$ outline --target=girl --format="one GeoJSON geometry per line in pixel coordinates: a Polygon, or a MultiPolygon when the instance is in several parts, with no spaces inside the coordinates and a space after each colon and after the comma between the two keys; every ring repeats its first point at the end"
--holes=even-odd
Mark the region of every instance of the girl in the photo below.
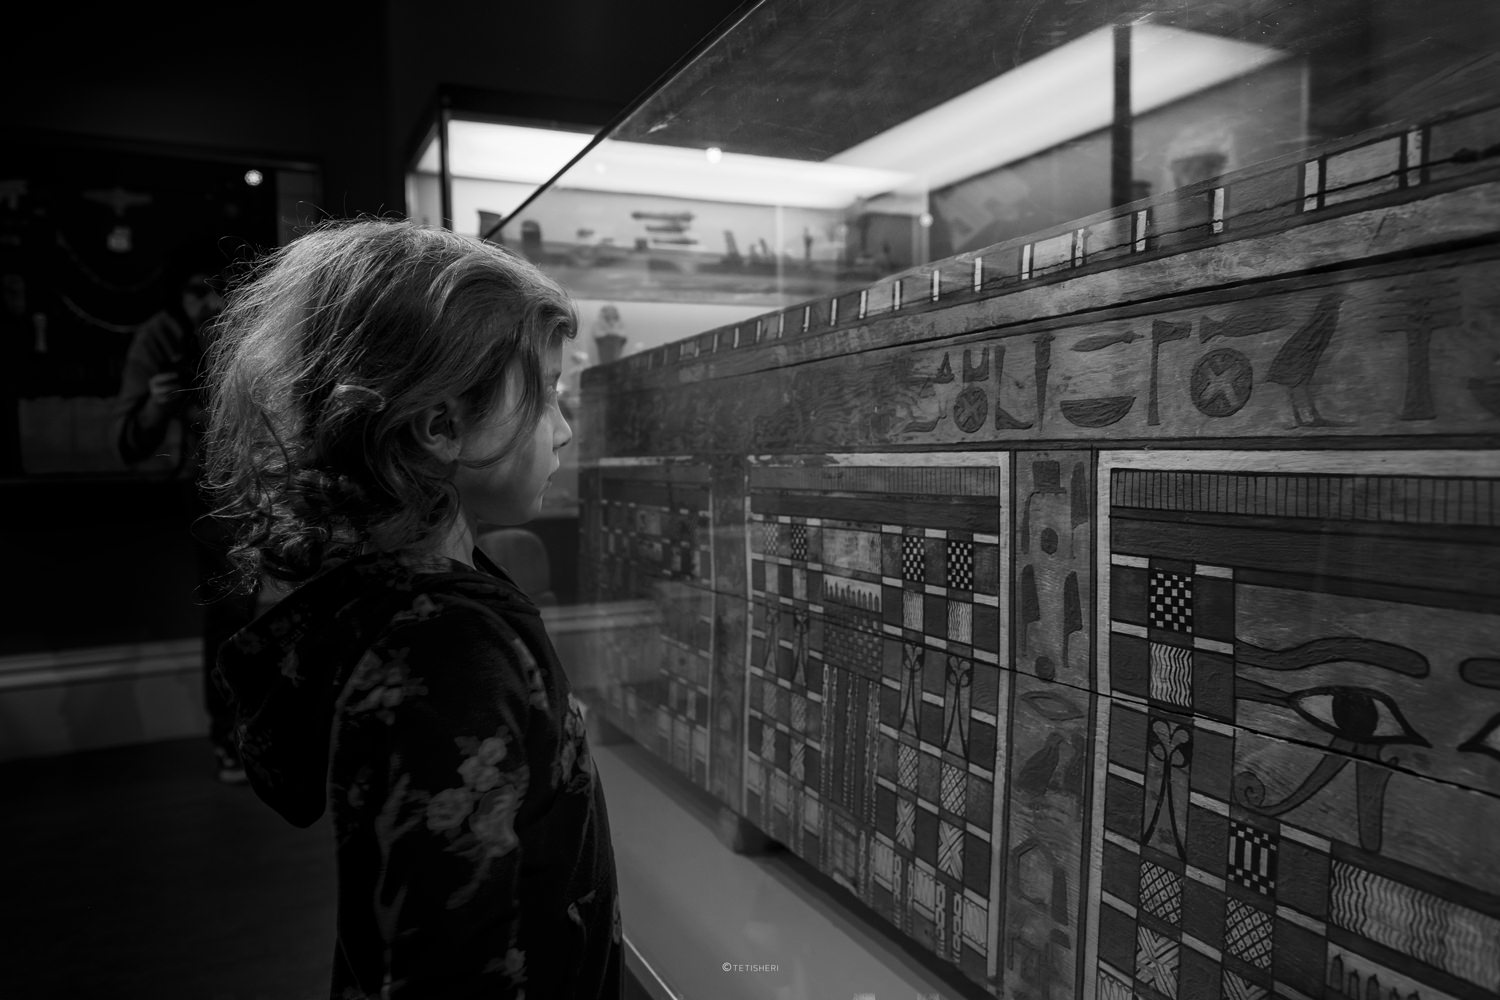
{"type": "Polygon", "coordinates": [[[299,588],[226,645],[217,677],[236,708],[236,741],[259,796],[295,825],[311,825],[329,806],[336,837],[338,900],[332,994],[334,998],[620,997],[621,942],[614,864],[603,795],[584,736],[583,717],[533,603],[473,546],[480,525],[518,525],[534,516],[571,432],[555,396],[563,342],[575,333],[574,309],[562,291],[523,259],[480,241],[403,222],[365,220],[327,225],[280,249],[231,294],[213,352],[207,452],[210,487],[237,531],[236,558],[247,589],[263,574],[299,588]]]}

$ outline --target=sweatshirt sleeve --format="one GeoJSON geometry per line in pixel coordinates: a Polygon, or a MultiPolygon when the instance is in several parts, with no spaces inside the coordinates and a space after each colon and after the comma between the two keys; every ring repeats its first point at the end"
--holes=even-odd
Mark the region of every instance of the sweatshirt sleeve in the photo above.
{"type": "Polygon", "coordinates": [[[533,781],[527,741],[537,663],[504,620],[475,608],[436,603],[419,595],[412,611],[387,630],[357,666],[339,702],[330,785],[339,838],[341,940],[345,949],[367,943],[383,954],[344,955],[363,990],[395,1000],[517,997],[527,981],[519,898],[522,847],[515,822],[533,781]]]}

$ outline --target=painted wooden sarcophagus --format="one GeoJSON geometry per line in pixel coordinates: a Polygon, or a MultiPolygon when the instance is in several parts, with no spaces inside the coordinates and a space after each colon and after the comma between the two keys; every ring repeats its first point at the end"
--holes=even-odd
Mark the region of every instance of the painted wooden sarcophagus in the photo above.
{"type": "Polygon", "coordinates": [[[581,414],[582,578],[590,602],[645,601],[658,612],[646,623],[596,636],[597,711],[971,982],[977,996],[1040,997],[1494,997],[1500,990],[1500,395],[1500,110],[1486,109],[1390,126],[685,339],[585,373],[581,414]]]}

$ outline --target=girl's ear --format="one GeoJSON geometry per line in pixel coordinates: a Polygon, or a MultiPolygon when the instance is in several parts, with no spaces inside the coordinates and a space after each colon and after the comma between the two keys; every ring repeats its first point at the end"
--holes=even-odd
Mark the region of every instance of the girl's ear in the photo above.
{"type": "Polygon", "coordinates": [[[455,405],[451,400],[425,409],[412,419],[413,432],[418,445],[443,464],[451,463],[459,457],[462,445],[455,405]]]}

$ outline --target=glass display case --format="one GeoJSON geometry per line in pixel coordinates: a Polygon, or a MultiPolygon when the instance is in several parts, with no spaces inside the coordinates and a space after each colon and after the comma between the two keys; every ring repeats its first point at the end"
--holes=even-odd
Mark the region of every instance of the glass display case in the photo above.
{"type": "MultiPolygon", "coordinates": [[[[828,2],[765,0],[504,220],[496,237],[553,273],[580,301],[580,577],[591,617],[564,654],[597,714],[722,807],[740,828],[770,837],[942,974],[946,994],[1040,998],[1489,998],[1500,985],[1500,617],[1500,7],[1480,0],[1251,0],[828,2]]],[[[858,968],[818,968],[819,997],[865,993],[858,968]]]]}

